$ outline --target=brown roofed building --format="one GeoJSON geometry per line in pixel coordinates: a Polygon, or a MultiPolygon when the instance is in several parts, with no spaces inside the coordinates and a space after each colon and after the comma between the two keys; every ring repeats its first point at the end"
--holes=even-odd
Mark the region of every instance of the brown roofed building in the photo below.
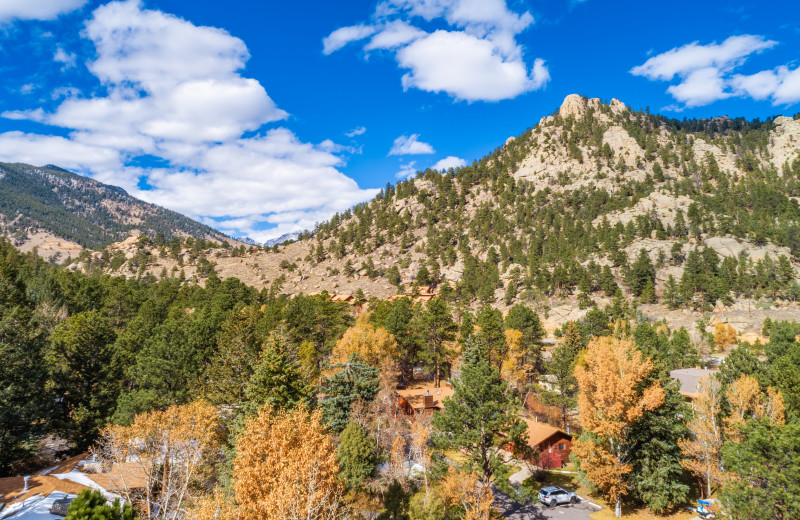
{"type": "Polygon", "coordinates": [[[118,493],[128,490],[145,489],[148,484],[148,480],[144,465],[137,462],[127,462],[120,464],[114,464],[105,472],[86,474],[89,478],[105,490],[118,493]]]}
{"type": "Polygon", "coordinates": [[[343,302],[347,303],[351,305],[355,304],[355,299],[353,295],[347,294],[335,294],[331,299],[332,302],[343,302]]]}
{"type": "Polygon", "coordinates": [[[25,483],[23,477],[14,477],[0,478],[0,504],[12,504],[26,500],[38,495],[43,497],[48,496],[55,492],[65,494],[76,495],[89,487],[66,479],[60,479],[50,475],[34,475],[29,478],[27,489],[25,492],[25,483]]]}
{"type": "Polygon", "coordinates": [[[572,435],[565,432],[548,424],[530,419],[524,418],[527,428],[528,443],[534,450],[538,450],[539,456],[538,464],[544,468],[559,468],[568,462],[571,451],[572,443],[572,435]]]}
{"type": "Polygon", "coordinates": [[[411,385],[405,386],[399,386],[396,390],[398,395],[397,402],[397,406],[398,410],[406,415],[413,416],[422,413],[430,413],[443,410],[444,406],[443,402],[445,398],[453,395],[453,389],[448,383],[444,383],[437,389],[431,381],[414,381],[411,385]]]}

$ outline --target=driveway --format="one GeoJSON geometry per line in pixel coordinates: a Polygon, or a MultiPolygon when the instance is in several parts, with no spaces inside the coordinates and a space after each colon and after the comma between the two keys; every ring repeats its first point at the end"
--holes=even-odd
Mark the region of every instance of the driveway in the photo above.
{"type": "Polygon", "coordinates": [[[589,515],[599,510],[599,506],[594,506],[585,500],[573,505],[567,504],[551,508],[546,507],[537,500],[535,500],[527,504],[518,504],[511,501],[509,497],[495,488],[493,490],[495,497],[495,506],[504,518],[511,520],[543,520],[547,519],[564,520],[590,520],[589,515]]]}

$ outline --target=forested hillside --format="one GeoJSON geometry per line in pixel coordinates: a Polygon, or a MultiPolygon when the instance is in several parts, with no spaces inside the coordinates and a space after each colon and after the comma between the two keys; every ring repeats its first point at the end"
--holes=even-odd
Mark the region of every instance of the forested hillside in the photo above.
{"type": "Polygon", "coordinates": [[[22,164],[0,163],[0,233],[19,246],[29,243],[36,234],[43,234],[51,239],[59,239],[90,249],[98,249],[126,238],[133,232],[154,236],[160,234],[168,238],[175,236],[190,236],[224,241],[224,235],[183,215],[132,197],[120,188],[108,185],[74,174],[52,165],[39,168],[22,164]]]}
{"type": "MultiPolygon", "coordinates": [[[[291,295],[324,291],[384,298],[420,286],[437,286],[447,298],[474,309],[486,303],[504,309],[521,302],[537,306],[558,327],[570,319],[581,319],[594,307],[619,309],[623,300],[664,315],[672,309],[726,312],[753,333],[759,323],[745,321],[741,313],[780,307],[800,300],[800,262],[800,118],[779,117],[762,122],[723,118],[681,121],[630,109],[615,99],[608,103],[570,95],[558,111],[473,164],[448,172],[425,171],[385,189],[373,200],[333,217],[291,244],[263,249],[216,250],[208,257],[221,277],[234,276],[253,286],[291,295]]],[[[190,250],[141,245],[142,254],[127,246],[113,246],[76,266],[131,276],[196,276],[196,267],[176,259],[190,250]],[[116,254],[128,262],[108,263],[116,254]],[[144,267],[133,257],[149,258],[144,267]]]]}

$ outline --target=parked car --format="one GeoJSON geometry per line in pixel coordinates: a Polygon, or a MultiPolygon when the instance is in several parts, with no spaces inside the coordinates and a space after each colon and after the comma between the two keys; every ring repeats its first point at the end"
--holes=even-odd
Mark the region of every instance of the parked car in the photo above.
{"type": "Polygon", "coordinates": [[[540,502],[550,507],[555,507],[556,505],[569,503],[574,504],[579,502],[579,498],[575,493],[556,486],[549,486],[541,489],[538,494],[538,498],[540,502]]]}

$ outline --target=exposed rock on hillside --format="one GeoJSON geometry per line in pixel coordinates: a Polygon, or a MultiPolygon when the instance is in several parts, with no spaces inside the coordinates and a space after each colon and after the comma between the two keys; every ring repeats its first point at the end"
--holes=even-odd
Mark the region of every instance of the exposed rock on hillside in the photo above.
{"type": "Polygon", "coordinates": [[[82,261],[73,267],[138,276],[184,275],[190,282],[202,283],[210,261],[220,277],[235,276],[254,286],[290,295],[320,292],[354,294],[359,288],[369,297],[385,298],[408,289],[419,275],[451,287],[463,307],[475,309],[487,303],[503,309],[522,301],[536,307],[554,328],[566,320],[579,319],[593,306],[611,305],[616,289],[631,303],[661,300],[651,315],[671,304],[689,312],[712,312],[721,319],[741,302],[768,299],[776,305],[800,297],[800,286],[793,280],[800,271],[800,158],[800,123],[790,117],[754,123],[726,118],[683,122],[629,109],[617,99],[607,103],[570,94],[556,112],[485,157],[450,174],[428,171],[392,187],[371,201],[319,225],[312,237],[267,250],[247,248],[190,251],[187,247],[176,255],[162,248],[130,243],[124,249],[125,263],[112,271],[97,252],[92,262],[82,261]],[[628,274],[643,248],[655,272],[648,295],[636,294],[628,274]],[[706,264],[710,278],[683,277],[690,259],[695,271],[706,264]],[[680,287],[668,289],[670,275],[680,287]]]}

